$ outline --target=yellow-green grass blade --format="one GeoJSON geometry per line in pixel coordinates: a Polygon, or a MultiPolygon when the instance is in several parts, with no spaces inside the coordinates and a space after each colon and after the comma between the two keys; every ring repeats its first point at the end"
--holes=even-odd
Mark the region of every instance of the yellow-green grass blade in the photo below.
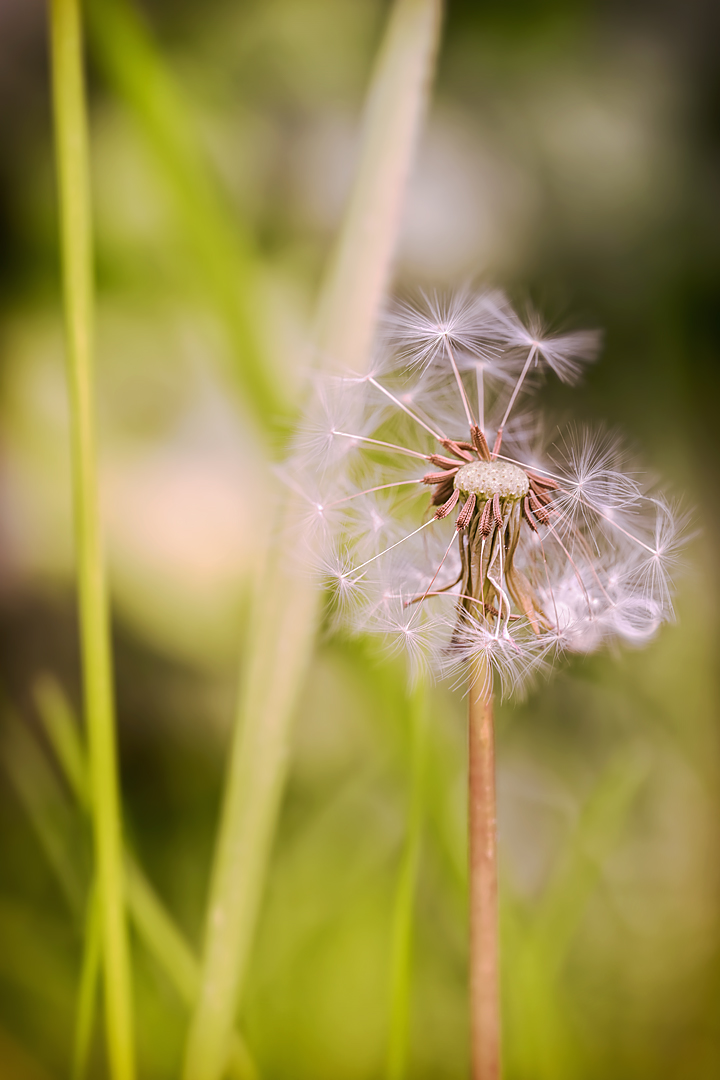
{"type": "Polygon", "coordinates": [[[251,237],[225,197],[190,120],[192,111],[172,70],[154,42],[150,29],[130,0],[94,0],[89,5],[89,29],[93,53],[106,80],[135,121],[162,178],[188,246],[188,255],[197,265],[209,298],[228,334],[234,355],[238,385],[261,428],[272,433],[290,412],[278,372],[273,372],[260,344],[256,320],[258,259],[251,237]]]}
{"type": "Polygon", "coordinates": [[[134,1080],[135,1063],[130,962],[124,906],[120,796],[118,774],[110,633],[99,510],[94,404],[93,311],[94,302],[88,137],[83,65],[82,28],[79,0],[53,0],[49,3],[52,92],[59,199],[68,381],[70,405],[71,457],[85,719],[88,733],[91,799],[102,926],[106,1025],[110,1071],[113,1080],[134,1080]]]}
{"type": "Polygon", "coordinates": [[[440,0],[396,0],[378,58],[365,110],[362,154],[341,231],[327,272],[319,304],[315,337],[321,366],[344,371],[360,371],[366,366],[378,315],[390,276],[407,181],[422,123],[439,40],[442,5],[440,0]]]}
{"type": "Polygon", "coordinates": [[[88,808],[87,762],[76,718],[61,688],[55,679],[49,675],[43,675],[36,680],[34,688],[34,695],[38,713],[47,737],[78,804],[82,808],[88,808]]]}
{"type": "MultiPolygon", "coordinates": [[[[169,980],[182,1002],[189,1007],[195,1001],[199,980],[199,963],[190,946],[135,858],[125,852],[125,879],[128,912],[142,943],[169,980]]],[[[60,685],[49,676],[42,676],[35,685],[34,692],[45,728],[57,729],[60,716],[63,732],[61,741],[51,737],[50,742],[69,787],[81,809],[87,809],[83,796],[87,786],[87,757],[80,730],[71,706],[60,685]]],[[[27,802],[23,800],[42,842],[51,823],[57,821],[57,807],[65,807],[57,782],[33,737],[26,733],[27,751],[24,762],[30,754],[35,766],[32,770],[13,770],[12,774],[27,776],[27,802]],[[38,817],[38,792],[52,791],[54,812],[50,823],[38,817]]],[[[230,1073],[237,1080],[257,1080],[258,1070],[243,1039],[236,1030],[231,1034],[230,1073]]],[[[81,978],[75,1060],[82,1056],[77,1048],[84,1037],[79,1033],[90,1024],[79,1017],[90,1013],[89,996],[90,972],[92,968],[92,942],[86,937],[81,978]]],[[[73,867],[54,853],[61,843],[56,838],[53,846],[43,845],[57,874],[72,871],[73,867]]],[[[63,851],[70,848],[68,828],[60,833],[63,851]]],[[[77,882],[71,898],[75,908],[79,906],[79,886],[77,882]]],[[[88,900],[87,927],[92,928],[92,908],[88,900]]]]}
{"type": "Polygon", "coordinates": [[[93,885],[87,898],[83,951],[76,1009],[76,1021],[73,1050],[71,1080],[83,1080],[86,1074],[94,1027],[102,956],[100,910],[97,886],[93,885]]]}
{"type": "Polygon", "coordinates": [[[69,807],[57,777],[32,731],[12,711],[7,711],[4,718],[7,731],[3,744],[2,758],[7,774],[69,908],[74,913],[78,912],[82,900],[84,885],[79,846],[73,841],[77,817],[69,807]]]}
{"type": "MultiPolygon", "coordinates": [[[[183,1073],[185,1080],[219,1080],[225,1067],[230,1034],[243,987],[287,771],[295,706],[312,654],[319,612],[317,584],[299,572],[293,555],[297,544],[295,506],[289,506],[274,523],[274,535],[280,539],[271,549],[256,591],[249,651],[243,673],[207,907],[200,993],[190,1029],[183,1073]]],[[[438,0],[395,0],[370,90],[359,172],[338,247],[319,308],[317,345],[322,363],[340,370],[367,365],[372,339],[398,233],[403,196],[415,139],[423,115],[437,42],[440,6],[438,0]],[[365,232],[372,222],[372,240],[365,232]]]]}

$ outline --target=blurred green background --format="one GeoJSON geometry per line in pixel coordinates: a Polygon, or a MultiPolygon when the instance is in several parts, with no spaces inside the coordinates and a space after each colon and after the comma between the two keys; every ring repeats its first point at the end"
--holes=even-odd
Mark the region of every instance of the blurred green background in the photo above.
{"type": "MultiPolygon", "coordinates": [[[[413,172],[396,269],[396,285],[451,285],[477,276],[534,302],[554,323],[605,328],[606,352],[579,390],[548,385],[544,400],[553,417],[598,420],[625,432],[647,465],[693,508],[697,532],[678,580],[678,621],[645,650],[578,660],[521,704],[504,703],[497,722],[506,1080],[582,1078],[712,1080],[720,1075],[720,793],[717,594],[720,187],[718,12],[711,3],[451,2],[448,6],[435,92],[413,172]]],[[[128,837],[149,878],[193,946],[198,945],[241,649],[248,637],[247,596],[268,520],[267,447],[254,416],[270,408],[280,451],[285,418],[267,389],[281,384],[287,412],[298,402],[317,288],[354,173],[362,102],[388,6],[375,0],[210,0],[204,2],[92,2],[89,52],[98,285],[98,375],[104,506],[111,571],[125,814],[128,837]],[[266,375],[248,379],[248,355],[266,375]]],[[[56,764],[37,711],[37,678],[51,673],[77,706],[79,684],[58,253],[44,6],[39,0],[0,0],[0,694],[0,1077],[16,1080],[67,1076],[78,988],[83,908],[91,858],[86,825],[56,764]]],[[[402,666],[366,642],[346,642],[323,634],[300,708],[292,768],[241,1020],[248,1042],[267,1080],[370,1080],[383,1075],[389,1017],[391,912],[407,815],[412,751],[402,666]]],[[[463,702],[442,685],[433,690],[418,893],[409,1076],[421,1080],[463,1077],[467,1069],[463,702]]],[[[141,941],[133,939],[142,1077],[176,1077],[187,1020],[186,1005],[141,941]]],[[[89,1075],[104,1076],[102,1040],[96,1036],[89,1075]]]]}

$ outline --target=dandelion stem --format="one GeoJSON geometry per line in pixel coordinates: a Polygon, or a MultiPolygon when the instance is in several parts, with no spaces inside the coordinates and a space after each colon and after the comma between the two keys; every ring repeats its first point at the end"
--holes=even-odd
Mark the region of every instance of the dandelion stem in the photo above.
{"type": "Polygon", "coordinates": [[[109,1064],[112,1080],[133,1080],[134,1062],[130,967],[123,897],[120,802],[112,682],[111,649],[98,500],[97,458],[93,409],[92,331],[93,313],[92,252],[87,123],[82,60],[82,33],[79,0],[50,0],[51,69],[58,177],[70,409],[71,449],[84,697],[90,756],[90,785],[99,896],[109,1064]]]}
{"type": "Polygon", "coordinates": [[[500,1038],[498,904],[494,736],[493,705],[485,669],[475,671],[469,693],[468,738],[468,814],[470,913],[470,1003],[472,1080],[498,1080],[500,1073],[500,1038]]]}

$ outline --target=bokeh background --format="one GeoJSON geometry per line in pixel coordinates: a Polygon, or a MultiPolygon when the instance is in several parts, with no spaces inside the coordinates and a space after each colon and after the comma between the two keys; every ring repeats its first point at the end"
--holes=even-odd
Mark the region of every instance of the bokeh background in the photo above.
{"type": "MultiPolygon", "coordinates": [[[[555,325],[604,327],[605,353],[578,390],[548,384],[543,401],[552,417],[603,422],[624,432],[644,463],[694,510],[695,535],[678,579],[677,621],[646,649],[576,661],[522,704],[504,703],[497,718],[506,1080],[581,1078],[710,1080],[720,1075],[720,797],[717,588],[720,187],[718,12],[712,2],[449,2],[432,104],[413,172],[396,266],[396,286],[453,285],[470,277],[505,286],[521,305],[529,297],[555,325]]],[[[192,943],[197,947],[240,658],[249,634],[247,595],[267,527],[264,454],[242,360],[253,349],[293,401],[300,395],[318,283],[342,215],[357,156],[362,102],[388,6],[375,0],[125,0],[92,4],[89,56],[98,279],[98,372],[104,506],[111,571],[126,828],[146,873],[192,943]]],[[[0,735],[0,1076],[12,1080],[67,1076],[78,986],[83,902],[90,867],[87,827],[53,759],[37,713],[38,680],[51,674],[76,706],[79,681],[56,215],[44,5],[38,0],[0,0],[0,735]]],[[[249,1044],[267,1080],[368,1080],[383,1075],[388,1024],[390,915],[405,827],[412,753],[402,667],[368,644],[326,634],[319,644],[298,717],[292,766],[242,1017],[249,1044]]],[[[441,685],[433,691],[418,894],[409,1076],[418,1080],[463,1077],[467,1067],[463,704],[441,685]]],[[[188,1013],[174,988],[139,941],[134,941],[142,1077],[177,1076],[188,1013]]],[[[89,1074],[105,1075],[99,1035],[89,1074]]]]}

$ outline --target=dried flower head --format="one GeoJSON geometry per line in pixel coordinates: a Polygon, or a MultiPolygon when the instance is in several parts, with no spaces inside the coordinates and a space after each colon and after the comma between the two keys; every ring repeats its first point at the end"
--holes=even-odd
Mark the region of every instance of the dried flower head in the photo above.
{"type": "Polygon", "coordinates": [[[342,605],[340,621],[358,631],[380,631],[404,648],[415,670],[425,667],[463,674],[469,666],[489,684],[494,677],[505,690],[517,689],[563,651],[589,651],[614,638],[641,644],[672,614],[669,573],[675,563],[684,523],[666,500],[649,492],[630,470],[618,442],[608,436],[572,430],[553,446],[544,445],[532,413],[518,413],[519,402],[537,387],[538,377],[547,369],[571,383],[599,350],[597,333],[545,336],[535,315],[522,322],[503,295],[495,291],[399,305],[389,315],[376,364],[368,375],[321,381],[305,437],[293,458],[301,489],[316,486],[323,494],[309,499],[329,552],[323,555],[325,570],[342,605]]]}

